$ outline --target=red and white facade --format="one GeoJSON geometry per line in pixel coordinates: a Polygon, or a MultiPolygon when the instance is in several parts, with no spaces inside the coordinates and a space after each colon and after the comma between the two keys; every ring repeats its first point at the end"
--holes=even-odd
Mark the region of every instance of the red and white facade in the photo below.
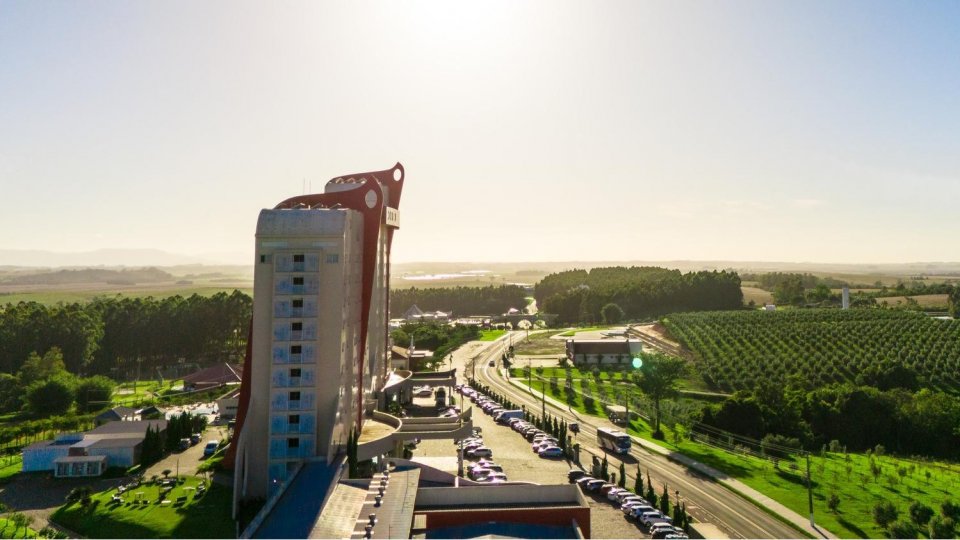
{"type": "Polygon", "coordinates": [[[270,496],[285,480],[301,461],[319,459],[329,461],[344,449],[352,429],[361,430],[365,410],[371,409],[391,367],[388,346],[388,305],[390,249],[393,232],[399,225],[397,212],[405,174],[399,163],[389,170],[338,177],[328,182],[324,193],[291,198],[261,212],[257,223],[253,319],[240,394],[235,438],[227,461],[235,466],[235,500],[270,496]]]}

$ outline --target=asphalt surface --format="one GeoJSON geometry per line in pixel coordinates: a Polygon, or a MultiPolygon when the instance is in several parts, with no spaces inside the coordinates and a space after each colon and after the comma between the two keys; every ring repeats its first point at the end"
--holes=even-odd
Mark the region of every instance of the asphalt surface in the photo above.
{"type": "MultiPolygon", "coordinates": [[[[649,453],[634,446],[629,456],[607,454],[611,470],[618,470],[621,459],[628,473],[628,485],[632,485],[638,462],[644,475],[651,476],[655,490],[659,495],[666,481],[672,500],[676,501],[675,491],[679,490],[681,500],[685,503],[689,514],[697,521],[714,524],[733,538],[798,538],[800,533],[766,513],[755,505],[707,477],[703,477],[657,454],[649,453]]],[[[477,380],[492,387],[499,393],[510,396],[510,400],[526,405],[529,410],[540,411],[543,403],[531,394],[518,389],[505,380],[494,367],[488,367],[489,360],[496,359],[497,364],[509,340],[516,342],[523,339],[524,332],[514,332],[512,336],[487,344],[482,349],[474,348],[469,355],[454,358],[454,366],[462,373],[475,373],[477,380]]],[[[580,463],[589,464],[591,460],[590,453],[603,457],[596,444],[596,426],[613,426],[599,418],[587,417],[578,419],[567,411],[555,408],[547,401],[546,408],[551,415],[580,423],[581,431],[577,440],[581,446],[580,463]]]]}
{"type": "MultiPolygon", "coordinates": [[[[473,425],[482,429],[484,444],[493,451],[492,460],[501,465],[510,482],[530,482],[543,485],[568,484],[567,475],[570,469],[579,467],[564,459],[543,459],[533,453],[530,442],[508,427],[496,424],[492,418],[461,395],[455,394],[462,407],[468,408],[473,407],[473,425]]],[[[619,509],[608,502],[605,496],[589,493],[583,493],[591,509],[591,537],[600,539],[613,538],[650,538],[636,523],[627,519],[619,509]]],[[[414,459],[422,458],[425,463],[438,465],[434,458],[448,457],[449,472],[456,473],[456,461],[452,458],[457,455],[457,447],[448,440],[423,440],[414,451],[414,459]]],[[[424,406],[429,405],[429,398],[415,398],[413,403],[424,406]]],[[[465,460],[465,467],[469,466],[472,460],[465,460]]]]}

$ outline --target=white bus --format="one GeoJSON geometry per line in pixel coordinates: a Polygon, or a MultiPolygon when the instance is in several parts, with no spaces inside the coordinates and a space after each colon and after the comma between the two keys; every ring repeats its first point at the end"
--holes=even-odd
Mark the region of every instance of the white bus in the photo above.
{"type": "Polygon", "coordinates": [[[597,442],[601,449],[621,454],[627,454],[630,452],[631,440],[629,436],[624,432],[614,428],[604,428],[602,427],[597,429],[597,442]]]}

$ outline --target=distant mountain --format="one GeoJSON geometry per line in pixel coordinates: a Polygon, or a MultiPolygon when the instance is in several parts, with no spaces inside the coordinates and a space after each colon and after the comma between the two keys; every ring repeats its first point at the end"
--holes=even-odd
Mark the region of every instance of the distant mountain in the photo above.
{"type": "Polygon", "coordinates": [[[56,252],[37,250],[8,250],[0,249],[0,267],[43,267],[47,268],[66,267],[124,266],[129,267],[161,266],[235,264],[242,262],[249,262],[252,258],[243,254],[223,253],[203,257],[171,253],[155,249],[105,249],[82,252],[56,252]]]}

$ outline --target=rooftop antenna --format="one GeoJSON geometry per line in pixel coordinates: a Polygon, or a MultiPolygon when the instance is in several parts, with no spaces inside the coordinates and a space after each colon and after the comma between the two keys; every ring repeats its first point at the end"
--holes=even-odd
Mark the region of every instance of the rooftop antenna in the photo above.
{"type": "Polygon", "coordinates": [[[306,189],[306,179],[304,178],[302,178],[302,194],[307,194],[306,189]]]}

